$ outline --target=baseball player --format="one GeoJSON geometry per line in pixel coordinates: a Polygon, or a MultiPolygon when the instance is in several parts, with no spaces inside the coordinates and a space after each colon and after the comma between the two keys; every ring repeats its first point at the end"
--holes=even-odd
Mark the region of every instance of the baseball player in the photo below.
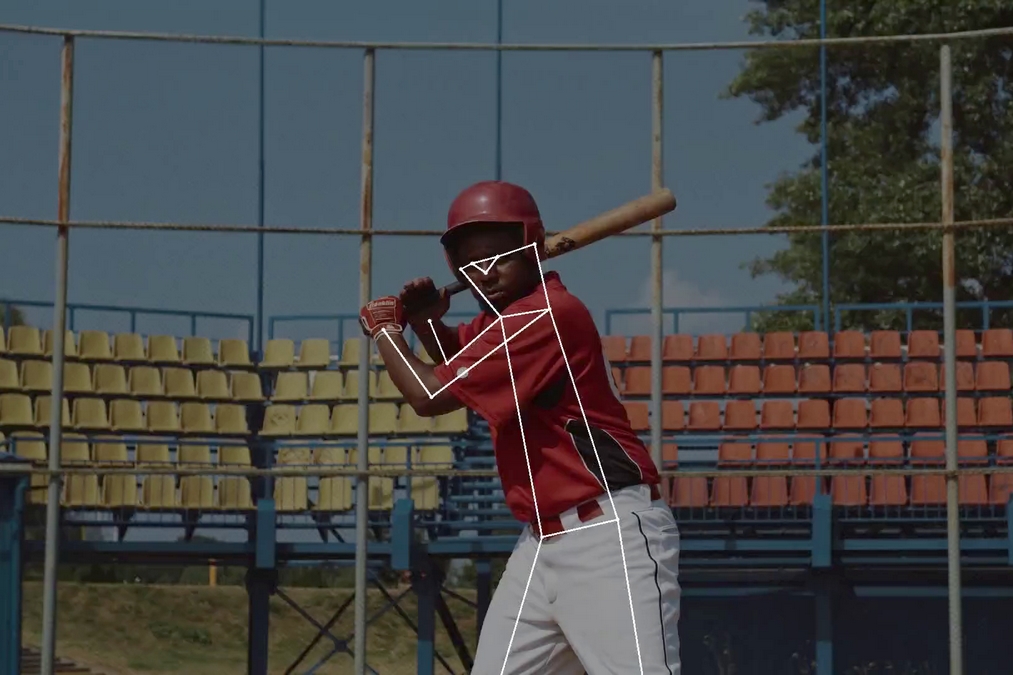
{"type": "Polygon", "coordinates": [[[360,310],[363,327],[374,339],[392,380],[419,416],[438,416],[466,406],[489,422],[505,502],[524,527],[495,592],[480,635],[473,675],[680,675],[679,633],[680,589],[677,579],[679,532],[671,511],[659,495],[659,477],[646,447],[633,431],[616,390],[598,331],[586,306],[566,289],[556,272],[542,273],[537,256],[544,248],[544,229],[536,202],[526,189],[506,182],[485,181],[465,189],[450,206],[447,230],[440,240],[456,278],[469,283],[483,310],[469,323],[450,328],[440,318],[450,309],[448,296],[428,305],[438,294],[431,278],[417,279],[405,285],[400,295],[375,299],[360,310]],[[411,313],[409,324],[437,366],[418,359],[404,341],[405,307],[427,309],[411,313]]]}

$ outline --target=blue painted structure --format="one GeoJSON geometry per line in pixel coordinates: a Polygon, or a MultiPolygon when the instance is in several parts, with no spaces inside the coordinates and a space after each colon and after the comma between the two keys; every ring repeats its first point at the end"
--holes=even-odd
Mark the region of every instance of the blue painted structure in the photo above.
{"type": "MultiPolygon", "coordinates": [[[[925,507],[841,508],[822,492],[807,507],[676,508],[682,532],[681,567],[686,600],[681,630],[687,672],[718,673],[723,641],[728,641],[739,673],[802,672],[802,664],[814,665],[818,673],[849,672],[861,660],[889,658],[945,664],[945,510],[925,507]],[[895,639],[873,634],[870,627],[885,616],[900,624],[924,620],[921,642],[913,641],[894,625],[895,639]],[[916,606],[925,617],[912,618],[901,609],[916,606]],[[782,620],[769,621],[774,611],[782,620]]],[[[435,511],[417,511],[411,498],[399,494],[391,511],[370,513],[370,523],[383,537],[369,546],[371,563],[411,573],[419,602],[417,672],[434,672],[436,620],[452,631],[438,564],[449,557],[478,560],[480,617],[487,606],[491,584],[488,560],[509,555],[521,527],[501,505],[495,479],[441,479],[442,502],[435,511]]],[[[236,514],[188,512],[201,526],[228,527],[247,533],[244,542],[67,541],[60,545],[64,561],[208,564],[246,566],[249,601],[249,673],[266,672],[270,598],[273,594],[291,601],[278,586],[279,566],[354,561],[354,544],[329,537],[317,520],[277,513],[269,480],[254,480],[254,511],[236,514]],[[297,530],[320,530],[321,541],[285,542],[285,534],[297,530]]],[[[967,602],[983,609],[969,620],[969,656],[984,663],[968,664],[969,673],[1004,672],[988,670],[989,649],[1009,622],[1001,608],[1013,588],[1013,534],[1010,504],[963,507],[961,545],[967,602]]],[[[493,468],[488,431],[480,420],[472,420],[467,432],[453,439],[456,468],[493,468]]],[[[254,435],[248,439],[256,466],[271,467],[277,446],[254,435]]],[[[686,447],[716,447],[717,435],[677,433],[664,436],[686,447]]],[[[183,521],[174,517],[151,521],[114,513],[120,527],[181,526],[183,521]]],[[[337,345],[344,341],[343,326],[354,314],[311,317],[273,317],[269,323],[326,319],[338,321],[337,345]]],[[[0,538],[0,563],[19,560],[16,537],[0,538]]],[[[0,532],[16,531],[9,514],[18,513],[16,497],[13,510],[0,503],[0,532]]],[[[23,544],[24,560],[42,560],[42,542],[28,541],[23,544]]],[[[352,512],[331,516],[328,526],[336,531],[354,524],[352,512]]],[[[4,583],[19,587],[18,565],[6,564],[0,571],[4,583]]],[[[251,409],[251,429],[259,429],[263,409],[251,409]]],[[[909,313],[932,305],[923,304],[887,307],[909,313]]],[[[1012,303],[968,303],[984,310],[1012,303]]],[[[837,307],[838,312],[881,308],[879,306],[837,307]]],[[[819,322],[819,307],[803,306],[797,310],[811,312],[819,322]]],[[[349,644],[332,637],[336,654],[349,644]]],[[[697,309],[666,309],[673,317],[697,309]]],[[[101,308],[142,314],[141,308],[101,308]]],[[[639,310],[615,310],[605,315],[632,314],[639,310]]],[[[20,615],[20,610],[7,606],[5,616],[20,615]]],[[[66,522],[76,521],[76,511],[65,512],[66,522]]],[[[732,308],[747,313],[774,308],[732,308]]],[[[352,447],[354,439],[330,445],[352,447]]],[[[713,468],[713,461],[700,461],[697,466],[713,468]]],[[[800,434],[787,434],[784,439],[801,440],[800,434]]],[[[694,463],[681,460],[680,468],[691,468],[694,463]]]]}

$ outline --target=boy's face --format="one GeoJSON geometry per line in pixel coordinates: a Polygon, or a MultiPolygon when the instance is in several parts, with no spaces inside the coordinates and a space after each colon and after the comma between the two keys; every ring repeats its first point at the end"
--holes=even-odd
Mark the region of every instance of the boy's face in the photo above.
{"type": "Polygon", "coordinates": [[[475,224],[464,227],[449,243],[448,252],[454,265],[456,275],[464,281],[457,269],[464,266],[463,272],[471,282],[471,291],[484,309],[490,303],[497,311],[501,311],[517,300],[531,293],[539,280],[537,267],[526,254],[526,250],[519,250],[523,245],[523,235],[519,225],[487,224],[475,224]],[[501,254],[516,251],[507,255],[501,254]]]}

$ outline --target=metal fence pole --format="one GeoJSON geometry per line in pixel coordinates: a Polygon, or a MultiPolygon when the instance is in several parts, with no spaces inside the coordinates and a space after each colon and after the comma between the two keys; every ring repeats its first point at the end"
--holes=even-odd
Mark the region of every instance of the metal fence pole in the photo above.
{"type": "MultiPolygon", "coordinates": [[[[663,238],[659,233],[662,228],[662,217],[657,217],[652,223],[652,231],[656,233],[652,238],[651,245],[652,300],[651,401],[651,442],[653,459],[657,467],[662,467],[662,366],[663,316],[663,238]]],[[[654,50],[652,59],[652,190],[661,190],[663,186],[663,52],[654,50]]]]}
{"type": "MultiPolygon", "coordinates": [[[[263,228],[265,223],[264,219],[265,205],[265,121],[264,117],[265,105],[265,88],[264,84],[265,72],[265,46],[261,44],[258,48],[259,52],[258,122],[259,126],[258,149],[258,227],[263,228]]],[[[265,257],[265,235],[262,231],[257,234],[257,288],[256,311],[257,322],[256,333],[256,348],[262,355],[264,350],[263,332],[264,314],[264,279],[265,257]]],[[[266,0],[260,0],[259,7],[259,35],[262,40],[265,36],[266,12],[266,0]]]]}
{"type": "MultiPolygon", "coordinates": [[[[821,188],[821,224],[825,226],[829,224],[829,193],[827,119],[826,44],[821,44],[819,49],[820,65],[820,101],[821,109],[820,116],[821,188]]],[[[828,230],[823,230],[821,234],[822,280],[822,304],[824,320],[829,327],[830,320],[830,239],[828,230]]],[[[826,0],[820,0],[820,39],[826,39],[826,0]]]]}
{"type": "MultiPolygon", "coordinates": [[[[363,101],[363,121],[360,218],[362,233],[360,248],[360,306],[365,305],[371,298],[371,243],[373,188],[373,148],[375,51],[371,48],[366,50],[364,58],[363,101]]],[[[355,675],[366,675],[366,578],[368,514],[368,477],[359,475],[356,480],[356,529],[354,645],[355,675]]],[[[361,339],[358,379],[358,404],[357,467],[360,472],[368,469],[369,379],[370,360],[372,345],[369,337],[364,335],[361,339]]]]}
{"type": "MultiPolygon", "coordinates": [[[[944,229],[942,246],[944,325],[945,413],[946,470],[953,473],[957,468],[957,398],[956,385],[955,248],[953,229],[944,229]]],[[[962,645],[962,625],[959,517],[959,485],[957,476],[951,473],[946,476],[947,498],[947,537],[950,675],[963,675],[962,645]]],[[[949,45],[942,45],[940,52],[941,150],[941,196],[943,225],[952,225],[954,221],[954,187],[952,133],[951,55],[949,45]]]]}
{"type": "MultiPolygon", "coordinates": [[[[56,254],[56,279],[53,334],[53,373],[50,412],[48,467],[52,472],[61,469],[62,416],[64,387],[63,376],[65,348],[69,228],[65,224],[58,227],[56,254]]],[[[41,675],[53,675],[55,662],[57,577],[59,553],[59,521],[63,476],[54,473],[49,476],[46,510],[46,541],[44,563],[43,609],[41,675]]],[[[74,41],[73,36],[64,36],[62,52],[60,130],[58,165],[58,220],[66,224],[70,218],[71,151],[74,41]]]]}

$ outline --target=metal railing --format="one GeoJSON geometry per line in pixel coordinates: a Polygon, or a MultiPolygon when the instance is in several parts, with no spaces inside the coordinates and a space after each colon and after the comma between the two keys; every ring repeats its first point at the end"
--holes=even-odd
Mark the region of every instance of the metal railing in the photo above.
{"type": "MultiPolygon", "coordinates": [[[[949,33],[771,41],[708,42],[684,44],[610,45],[341,42],[76,30],[0,24],[0,32],[56,36],[62,38],[61,93],[59,125],[58,217],[52,220],[3,216],[0,222],[57,227],[55,283],[52,400],[62,401],[66,319],[68,241],[71,229],[90,227],[133,229],[350,235],[360,237],[360,301],[364,303],[371,297],[372,237],[382,234],[435,236],[439,231],[383,231],[372,227],[375,54],[379,50],[408,50],[634,52],[650,54],[652,78],[651,183],[656,188],[663,185],[663,53],[672,51],[790,49],[847,45],[928,42],[941,43],[940,60],[942,211],[939,223],[891,223],[751,229],[746,228],[663,230],[661,217],[654,221],[649,231],[628,235],[651,237],[652,337],[652,440],[656,462],[660,464],[661,434],[661,360],[663,289],[662,284],[662,243],[665,236],[798,233],[808,231],[940,229],[943,240],[943,294],[946,383],[946,453],[951,674],[962,675],[957,489],[954,264],[954,231],[959,227],[1010,226],[1013,218],[958,223],[954,222],[950,41],[1013,35],[1013,27],[949,33]],[[363,119],[361,161],[360,223],[357,229],[321,228],[314,229],[244,226],[74,222],[70,216],[74,48],[77,38],[340,49],[363,51],[363,119]]],[[[359,446],[356,489],[357,535],[355,630],[356,673],[364,673],[365,631],[366,512],[368,416],[368,338],[363,337],[359,368],[359,446]]],[[[62,429],[56,414],[50,427],[49,482],[44,578],[42,672],[51,675],[54,661],[59,511],[61,476],[60,445],[62,429]]]]}

